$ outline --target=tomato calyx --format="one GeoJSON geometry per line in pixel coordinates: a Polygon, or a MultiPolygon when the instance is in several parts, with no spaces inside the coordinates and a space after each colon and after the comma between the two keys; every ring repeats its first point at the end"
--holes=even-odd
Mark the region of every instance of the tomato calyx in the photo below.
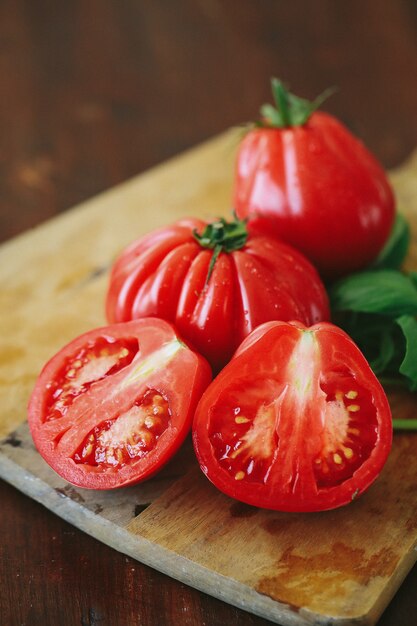
{"type": "Polygon", "coordinates": [[[221,252],[229,253],[244,247],[248,238],[247,219],[240,219],[234,214],[234,218],[229,221],[222,218],[208,224],[200,235],[195,228],[193,235],[201,247],[214,250],[209,266],[205,284],[209,282],[212,273],[217,259],[221,252]]]}
{"type": "Polygon", "coordinates": [[[271,88],[275,106],[268,103],[263,105],[260,110],[262,119],[256,124],[261,127],[272,128],[289,128],[304,125],[315,111],[320,107],[323,102],[335,92],[335,88],[328,88],[314,100],[310,101],[296,96],[290,92],[283,82],[276,78],[271,78],[271,88]]]}

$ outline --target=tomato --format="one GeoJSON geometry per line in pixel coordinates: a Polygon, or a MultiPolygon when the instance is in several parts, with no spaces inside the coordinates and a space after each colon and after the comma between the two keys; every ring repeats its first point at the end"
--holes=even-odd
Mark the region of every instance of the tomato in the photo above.
{"type": "Polygon", "coordinates": [[[37,381],[29,403],[28,421],[36,447],[47,462],[61,477],[78,486],[95,489],[112,489],[141,481],[158,471],[175,453],[189,431],[196,403],[211,379],[210,368],[206,361],[183,343],[171,325],[159,319],[145,319],[92,330],[82,335],[68,344],[46,364],[37,381]]]}
{"type": "Polygon", "coordinates": [[[270,322],[259,327],[243,343],[234,357],[207,389],[199,402],[193,424],[194,446],[201,468],[208,478],[225,494],[251,505],[275,510],[304,512],[327,510],[347,504],[365,491],[380,473],[389,453],[392,439],[392,424],[389,404],[382,388],[359,349],[341,329],[329,323],[321,323],[308,328],[299,323],[270,322]]]}
{"type": "Polygon", "coordinates": [[[135,242],[122,253],[113,266],[107,297],[106,311],[109,322],[119,322],[149,316],[158,316],[174,323],[184,338],[209,360],[215,370],[219,370],[230,358],[243,339],[257,326],[265,321],[277,319],[286,320],[295,319],[310,324],[329,318],[328,300],[324,287],[315,269],[300,253],[287,245],[267,236],[249,236],[245,222],[219,220],[209,224],[197,219],[186,219],[151,233],[135,242]]]}
{"type": "Polygon", "coordinates": [[[287,105],[287,120],[264,119],[260,126],[247,133],[237,152],[233,200],[238,217],[252,217],[251,226],[254,232],[273,233],[305,254],[315,265],[324,278],[331,279],[362,269],[374,260],[387,240],[394,222],[395,204],[392,188],[382,167],[362,143],[331,115],[316,111],[292,121],[291,111],[299,112],[297,106],[291,107],[292,102],[299,100],[284,90],[284,109],[287,105]]]}

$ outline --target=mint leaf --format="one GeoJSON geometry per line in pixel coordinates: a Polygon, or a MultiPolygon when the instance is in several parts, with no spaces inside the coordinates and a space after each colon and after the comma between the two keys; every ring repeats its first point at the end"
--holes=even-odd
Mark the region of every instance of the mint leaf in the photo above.
{"type": "Polygon", "coordinates": [[[399,372],[405,376],[406,376],[409,381],[409,388],[413,391],[417,391],[417,321],[413,316],[407,315],[403,315],[396,320],[404,335],[406,342],[405,356],[399,368],[399,372]]]}
{"type": "Polygon", "coordinates": [[[347,277],[330,287],[329,294],[331,306],[334,311],[349,311],[375,313],[397,317],[403,315],[417,315],[417,289],[415,283],[407,276],[395,270],[387,270],[363,271],[347,277]]]}
{"type": "Polygon", "coordinates": [[[384,372],[387,369],[395,354],[396,348],[393,336],[391,332],[386,332],[381,334],[381,337],[379,345],[379,352],[369,363],[375,374],[379,374],[384,372]]]}
{"type": "Polygon", "coordinates": [[[407,254],[410,242],[410,228],[405,218],[401,214],[397,214],[396,219],[389,238],[383,249],[375,261],[372,265],[372,269],[380,269],[385,268],[398,269],[402,264],[407,254]]]}

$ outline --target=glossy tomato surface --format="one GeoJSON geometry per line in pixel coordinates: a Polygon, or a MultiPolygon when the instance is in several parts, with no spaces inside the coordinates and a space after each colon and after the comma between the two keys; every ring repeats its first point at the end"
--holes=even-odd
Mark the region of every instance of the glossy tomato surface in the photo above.
{"type": "Polygon", "coordinates": [[[368,265],[378,254],[389,236],[394,220],[395,205],[392,189],[382,167],[360,141],[356,138],[335,118],[325,113],[315,112],[304,125],[288,128],[257,128],[249,132],[241,143],[237,156],[234,191],[234,206],[239,217],[251,217],[252,228],[257,232],[273,233],[305,254],[315,265],[324,278],[334,278],[360,269],[368,265]]]}
{"type": "Polygon", "coordinates": [[[135,483],[147,478],[160,469],[178,449],[189,431],[196,404],[211,379],[209,364],[184,344],[170,324],[158,319],[145,319],[93,330],[73,340],[46,364],[37,381],[29,403],[28,421],[36,447],[47,462],[61,477],[78,486],[95,489],[110,489],[135,483]]]}
{"type": "Polygon", "coordinates": [[[392,435],[392,424],[389,404],[382,388],[360,351],[343,331],[328,322],[307,328],[298,323],[270,322],[258,328],[246,339],[232,360],[206,390],[198,406],[193,425],[194,446],[202,470],[215,485],[226,494],[248,504],[273,510],[306,512],[326,510],[348,504],[368,488],[381,471],[390,450],[392,435]]]}
{"type": "Polygon", "coordinates": [[[183,336],[218,370],[227,362],[243,339],[258,325],[269,320],[285,320],[296,319],[308,325],[329,318],[328,300],[324,287],[315,269],[299,252],[272,238],[264,236],[249,237],[242,248],[229,253],[220,252],[209,277],[210,262],[213,258],[213,250],[203,249],[194,236],[194,231],[202,232],[208,224],[198,219],[188,219],[151,233],[135,242],[123,252],[114,265],[111,274],[106,307],[108,320],[112,323],[150,316],[157,316],[173,322],[183,336]]]}

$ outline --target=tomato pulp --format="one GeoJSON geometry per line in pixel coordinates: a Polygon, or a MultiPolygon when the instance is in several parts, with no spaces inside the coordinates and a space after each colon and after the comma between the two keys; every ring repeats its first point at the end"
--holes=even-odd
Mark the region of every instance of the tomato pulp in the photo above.
{"type": "Polygon", "coordinates": [[[162,467],[178,449],[189,431],[195,407],[203,391],[211,379],[210,367],[205,360],[186,346],[171,325],[159,319],[145,319],[92,330],[73,340],[46,364],[39,377],[29,402],[28,421],[36,447],[51,467],[66,480],[78,486],[95,489],[109,489],[135,483],[149,477],[162,467]]]}
{"type": "Polygon", "coordinates": [[[183,336],[208,360],[216,371],[225,365],[243,339],[258,325],[269,320],[284,320],[297,319],[308,325],[329,318],[328,298],[323,285],[315,269],[304,256],[287,245],[267,236],[249,236],[244,221],[227,223],[224,219],[209,224],[197,219],[187,219],[151,233],[135,242],[122,253],[113,266],[108,290],[106,308],[108,321],[112,323],[150,316],[156,316],[173,322],[183,336]]]}
{"type": "Polygon", "coordinates": [[[198,405],[193,425],[194,446],[203,472],[225,494],[252,505],[282,511],[317,511],[335,508],[349,503],[367,489],[380,473],[389,453],[392,437],[391,413],[384,391],[358,348],[342,330],[327,322],[307,328],[298,323],[271,322],[257,328],[241,346],[232,360],[206,390],[198,405]]]}
{"type": "Polygon", "coordinates": [[[394,222],[395,204],[392,188],[382,167],[362,143],[355,137],[334,116],[321,112],[312,112],[301,124],[292,120],[291,99],[297,98],[284,90],[281,100],[287,107],[287,119],[281,124],[267,118],[260,122],[260,126],[248,132],[239,148],[236,161],[233,205],[240,218],[250,217],[253,232],[273,233],[305,254],[316,266],[323,277],[331,279],[362,269],[374,260],[387,240],[394,222]]]}

